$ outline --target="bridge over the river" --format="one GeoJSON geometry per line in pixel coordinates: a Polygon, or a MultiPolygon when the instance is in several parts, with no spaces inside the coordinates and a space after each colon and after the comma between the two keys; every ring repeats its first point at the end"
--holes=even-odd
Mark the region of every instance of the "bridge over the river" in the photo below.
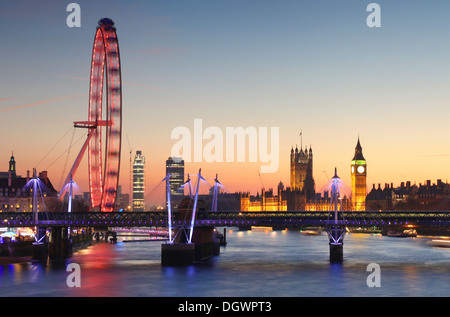
{"type": "Polygon", "coordinates": [[[52,245],[57,255],[67,253],[64,249],[68,244],[69,237],[67,228],[110,228],[119,227],[123,228],[142,227],[166,227],[169,232],[169,242],[162,245],[162,262],[166,264],[190,264],[197,258],[205,258],[209,256],[220,254],[213,242],[213,232],[215,227],[246,227],[257,226],[272,227],[278,229],[312,227],[326,228],[330,241],[330,260],[335,261],[342,261],[343,255],[343,239],[346,228],[357,227],[375,227],[382,228],[403,226],[414,227],[450,227],[450,211],[365,211],[361,212],[343,211],[338,219],[333,219],[333,213],[318,211],[313,212],[303,211],[277,212],[243,212],[239,211],[221,212],[197,212],[193,223],[191,223],[191,215],[184,212],[172,212],[169,219],[168,211],[148,212],[56,212],[6,212],[0,213],[0,227],[35,227],[43,233],[50,230],[52,245]]]}
{"type": "MultiPolygon", "coordinates": [[[[363,211],[359,212],[343,211],[343,220],[330,219],[330,213],[323,211],[297,211],[275,212],[251,212],[232,211],[228,212],[197,212],[194,227],[226,227],[259,226],[293,228],[298,227],[320,227],[334,224],[338,224],[348,227],[364,227],[398,225],[427,226],[450,226],[450,211],[363,211]]],[[[169,227],[167,211],[149,211],[142,212],[40,212],[35,222],[33,212],[6,212],[0,213],[0,227],[99,227],[169,227]]],[[[182,225],[177,212],[172,212],[172,226],[182,225]]],[[[185,220],[184,224],[189,224],[189,220],[185,220]]]]}

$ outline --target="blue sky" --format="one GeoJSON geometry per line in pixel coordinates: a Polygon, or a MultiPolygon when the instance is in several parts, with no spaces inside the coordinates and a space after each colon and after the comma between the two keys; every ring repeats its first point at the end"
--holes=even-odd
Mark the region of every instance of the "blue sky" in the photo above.
{"type": "MultiPolygon", "coordinates": [[[[449,172],[449,118],[450,57],[448,13],[450,9],[449,1],[376,1],[381,7],[381,28],[368,28],[366,7],[371,1],[212,0],[134,1],[76,1],[81,7],[81,28],[68,28],[66,24],[68,1],[13,1],[0,3],[0,32],[2,44],[0,87],[0,145],[5,171],[11,149],[15,152],[19,173],[24,174],[41,160],[61,137],[66,136],[39,165],[38,169],[47,169],[58,187],[66,164],[68,171],[82,143],[71,148],[70,156],[57,159],[70,145],[72,121],[87,120],[90,59],[97,20],[108,16],[116,23],[122,62],[123,98],[123,138],[121,183],[128,189],[129,148],[143,151],[148,163],[148,189],[154,187],[164,176],[164,161],[170,154],[170,147],[176,142],[170,139],[171,130],[179,126],[193,127],[194,118],[202,118],[204,126],[280,127],[280,168],[278,173],[263,176],[266,187],[275,187],[280,180],[289,185],[288,157],[291,146],[300,143],[298,133],[303,130],[303,144],[311,145],[315,155],[315,175],[317,191],[327,181],[324,171],[331,175],[336,165],[344,182],[350,183],[350,163],[359,134],[368,166],[368,186],[374,183],[447,179],[449,172]],[[33,106],[2,111],[11,107],[37,103],[55,98],[62,99],[33,106]]],[[[187,171],[194,174],[200,165],[212,177],[218,171],[230,190],[259,190],[258,164],[209,163],[188,165],[187,171]],[[236,175],[245,175],[245,180],[236,181],[236,175]]],[[[80,166],[80,185],[86,191],[87,170],[80,166]]],[[[80,138],[84,132],[76,130],[74,139],[80,138]]]]}

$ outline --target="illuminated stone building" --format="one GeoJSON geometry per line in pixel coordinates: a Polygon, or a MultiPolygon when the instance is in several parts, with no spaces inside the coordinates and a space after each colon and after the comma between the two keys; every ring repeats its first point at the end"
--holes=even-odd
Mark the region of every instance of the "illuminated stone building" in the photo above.
{"type": "MultiPolygon", "coordinates": [[[[0,212],[9,212],[13,211],[18,212],[32,212],[32,195],[30,189],[26,189],[26,186],[31,177],[29,171],[27,171],[27,177],[24,177],[17,175],[15,157],[12,155],[9,162],[8,172],[0,172],[0,212]]],[[[46,188],[42,195],[44,197],[44,201],[47,207],[52,207],[52,200],[56,200],[57,192],[48,177],[47,171],[41,171],[38,176],[41,181],[46,188]]],[[[39,199],[38,204],[38,210],[42,210],[43,206],[41,206],[43,200],[39,199]]]]}
{"type": "Polygon", "coordinates": [[[366,198],[367,192],[366,184],[367,172],[367,166],[366,161],[362,153],[362,148],[358,137],[357,144],[355,148],[355,153],[353,158],[351,162],[351,179],[352,201],[353,211],[365,211],[366,198]]]}
{"type": "Polygon", "coordinates": [[[287,211],[287,201],[284,189],[284,185],[281,181],[278,186],[278,193],[274,196],[273,189],[269,189],[269,191],[265,191],[264,187],[261,190],[261,195],[251,196],[250,193],[240,193],[240,210],[243,211],[253,212],[260,211],[268,211],[272,212],[281,211],[287,211]]]}
{"type": "Polygon", "coordinates": [[[295,152],[292,146],[290,157],[290,190],[293,192],[298,191],[303,192],[306,196],[306,200],[314,199],[315,193],[315,184],[313,176],[313,154],[310,146],[309,152],[306,146],[304,152],[301,147],[299,151],[296,146],[295,152]]]}
{"type": "MultiPolygon", "coordinates": [[[[323,196],[319,193],[317,193],[315,198],[306,202],[305,209],[307,211],[334,211],[334,205],[332,205],[331,196],[330,198],[327,191],[325,191],[323,196]]],[[[339,201],[342,202],[338,206],[338,210],[348,211],[351,210],[352,206],[351,199],[346,196],[345,196],[339,201]],[[341,204],[342,204],[342,210],[341,208],[341,204]]]]}
{"type": "Polygon", "coordinates": [[[431,180],[426,180],[423,185],[421,182],[418,186],[415,184],[411,185],[411,181],[401,182],[400,186],[394,187],[393,183],[385,183],[384,188],[382,188],[380,183],[376,188],[375,184],[371,185],[373,186],[366,198],[366,210],[373,210],[383,211],[388,210],[450,210],[450,184],[439,179],[432,185],[431,180]]]}

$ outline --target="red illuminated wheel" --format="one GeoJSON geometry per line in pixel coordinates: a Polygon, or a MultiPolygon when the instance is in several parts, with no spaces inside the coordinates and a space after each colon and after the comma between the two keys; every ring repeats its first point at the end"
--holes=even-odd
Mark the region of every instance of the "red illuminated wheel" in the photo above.
{"type": "Polygon", "coordinates": [[[121,73],[119,47],[114,22],[106,17],[98,22],[93,48],[90,81],[89,110],[89,121],[92,135],[89,141],[89,179],[92,208],[100,207],[100,211],[112,211],[115,203],[117,190],[120,166],[122,113],[121,104],[122,95],[121,88],[121,73]],[[104,80],[106,84],[105,96],[106,108],[106,114],[103,120],[102,105],[103,97],[103,84],[104,80]],[[102,141],[102,130],[105,126],[105,134],[102,141]],[[102,153],[102,145],[104,141],[104,157],[102,153]]]}

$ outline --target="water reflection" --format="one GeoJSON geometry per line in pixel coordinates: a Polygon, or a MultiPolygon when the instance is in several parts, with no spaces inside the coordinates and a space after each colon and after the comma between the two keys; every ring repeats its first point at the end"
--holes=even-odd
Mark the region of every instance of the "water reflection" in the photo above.
{"type": "Polygon", "coordinates": [[[227,247],[221,247],[221,255],[205,263],[182,267],[164,267],[160,265],[161,242],[144,242],[111,244],[100,242],[77,252],[70,258],[64,261],[49,261],[45,263],[20,263],[0,266],[1,286],[0,295],[5,296],[243,296],[440,296],[450,293],[450,249],[431,248],[420,238],[392,238],[379,235],[359,234],[347,234],[344,241],[344,262],[330,264],[328,243],[326,235],[307,235],[292,231],[233,231],[227,230],[227,247]],[[379,263],[381,268],[381,288],[370,288],[365,284],[368,273],[366,269],[369,263],[379,263]],[[66,269],[68,263],[79,263],[81,270],[81,288],[68,288],[66,281],[69,274],[66,269]]]}

